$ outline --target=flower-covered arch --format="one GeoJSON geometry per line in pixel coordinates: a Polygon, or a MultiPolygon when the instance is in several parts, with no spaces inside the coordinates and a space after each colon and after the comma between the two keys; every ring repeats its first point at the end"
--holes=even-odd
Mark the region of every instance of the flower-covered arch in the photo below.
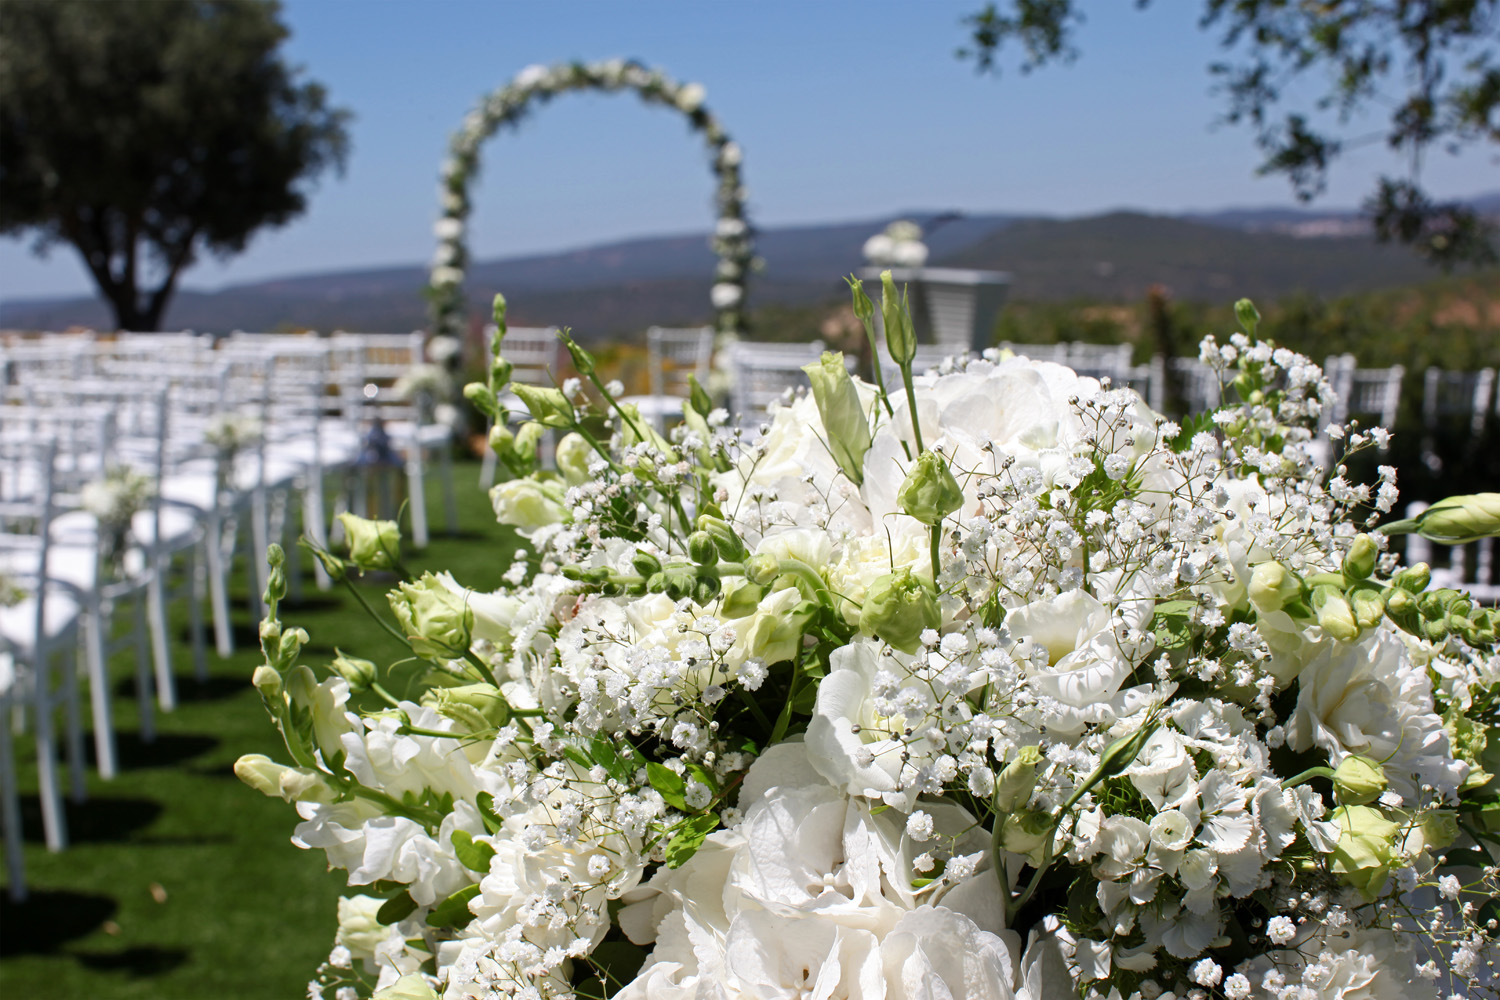
{"type": "Polygon", "coordinates": [[[754,262],[753,233],[745,217],[745,192],[740,176],[741,150],[704,105],[704,88],[696,83],[678,83],[661,71],[632,60],[609,60],[596,63],[561,63],[550,67],[534,65],[522,70],[511,82],[490,94],[467,117],[450,142],[449,156],[443,164],[440,190],[441,216],[435,227],[438,245],[427,288],[434,335],[455,338],[449,353],[455,353],[465,325],[464,276],[469,263],[466,222],[471,211],[470,184],[478,171],[480,146],[504,125],[517,126],[533,106],[564,92],[590,90],[606,91],[633,90],[643,101],[677,109],[706,142],[718,184],[716,194],[718,220],[711,245],[720,258],[711,295],[719,331],[734,332],[741,328],[745,280],[754,262]]]}

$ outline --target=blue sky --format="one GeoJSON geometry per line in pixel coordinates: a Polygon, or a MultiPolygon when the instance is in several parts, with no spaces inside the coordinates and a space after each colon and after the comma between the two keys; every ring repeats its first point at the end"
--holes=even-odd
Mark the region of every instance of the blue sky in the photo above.
{"type": "MultiPolygon", "coordinates": [[[[224,263],[206,260],[185,274],[185,287],[209,288],[278,275],[425,261],[432,254],[437,170],[450,133],[479,98],[531,63],[630,56],[707,87],[708,104],[743,147],[754,222],[762,226],[856,219],[918,208],[1079,214],[1120,207],[1165,211],[1292,202],[1284,179],[1254,177],[1257,152],[1247,129],[1213,125],[1221,109],[1205,67],[1220,54],[1213,37],[1196,28],[1198,3],[1170,0],[1139,11],[1123,0],[1090,3],[1077,62],[1032,73],[982,77],[952,55],[966,38],[959,21],[983,0],[614,0],[287,0],[283,15],[293,34],[285,53],[355,114],[352,156],[344,178],[325,177],[302,219],[256,238],[247,252],[224,263]]],[[[709,226],[712,183],[701,149],[677,116],[623,95],[566,95],[489,144],[473,222],[474,250],[483,258],[570,248],[628,236],[704,230],[709,226]]],[[[93,286],[70,248],[60,245],[41,261],[19,240],[0,240],[0,298],[91,292],[93,286]]],[[[1492,148],[1457,157],[1435,153],[1423,176],[1437,195],[1458,196],[1495,189],[1500,171],[1492,148]]],[[[1340,160],[1322,205],[1352,207],[1370,190],[1373,175],[1398,165],[1377,144],[1340,160]]]]}

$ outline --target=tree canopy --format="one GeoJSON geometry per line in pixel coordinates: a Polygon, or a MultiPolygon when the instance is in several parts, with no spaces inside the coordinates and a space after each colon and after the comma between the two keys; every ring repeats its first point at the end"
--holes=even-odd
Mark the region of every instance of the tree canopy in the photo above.
{"type": "MultiPolygon", "coordinates": [[[[1208,67],[1217,89],[1227,101],[1226,122],[1251,126],[1264,156],[1259,172],[1286,174],[1299,200],[1307,201],[1324,192],[1331,164],[1342,152],[1380,141],[1405,158],[1408,168],[1399,176],[1382,176],[1365,204],[1380,241],[1401,241],[1440,265],[1495,262],[1494,229],[1465,204],[1434,202],[1420,187],[1423,160],[1433,148],[1455,152],[1469,145],[1500,142],[1500,0],[1202,0],[1201,27],[1218,31],[1227,58],[1208,67]],[[1347,134],[1364,112],[1373,108],[1386,109],[1384,128],[1375,134],[1347,134]],[[1304,79],[1322,76],[1322,93],[1303,106],[1304,79]]],[[[1007,0],[991,3],[964,20],[972,38],[958,56],[973,59],[980,72],[998,72],[1001,51],[1011,42],[1025,50],[1019,65],[1022,72],[1078,56],[1073,40],[1084,17],[1079,0],[1007,0]]]]}
{"type": "Polygon", "coordinates": [[[259,0],[136,0],[123,4],[78,0],[7,0],[0,8],[0,234],[31,234],[38,253],[61,242],[75,246],[124,329],[157,329],[180,274],[204,251],[222,257],[242,251],[257,229],[282,225],[306,211],[309,185],[328,167],[342,170],[348,150],[347,111],[330,108],[323,86],[298,80],[298,71],[282,62],[276,50],[287,36],[276,3],[259,0]]]}

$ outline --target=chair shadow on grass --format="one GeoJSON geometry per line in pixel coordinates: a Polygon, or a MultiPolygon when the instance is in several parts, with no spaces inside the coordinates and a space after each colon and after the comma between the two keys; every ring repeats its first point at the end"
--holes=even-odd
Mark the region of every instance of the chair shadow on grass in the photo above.
{"type": "MultiPolygon", "coordinates": [[[[203,755],[218,747],[221,741],[217,737],[190,733],[158,733],[151,743],[144,742],[137,731],[119,731],[116,735],[118,761],[122,771],[176,767],[203,755]]],[[[92,740],[91,731],[85,738],[92,740]]]]}
{"type": "Polygon", "coordinates": [[[56,953],[62,945],[92,933],[117,912],[118,904],[113,898],[91,893],[33,888],[25,902],[16,903],[6,895],[0,898],[0,923],[6,930],[0,937],[0,957],[56,953]]]}
{"type": "MultiPolygon", "coordinates": [[[[70,843],[76,844],[91,843],[122,843],[130,841],[137,832],[148,827],[158,819],[164,810],[163,804],[151,799],[139,798],[93,797],[81,803],[64,802],[70,843]]],[[[39,796],[24,794],[21,798],[22,827],[27,842],[41,843],[43,828],[39,796]]]]}
{"type": "Polygon", "coordinates": [[[160,975],[179,967],[187,961],[190,953],[185,949],[175,948],[141,947],[130,947],[120,952],[72,952],[68,953],[82,965],[92,970],[104,972],[124,971],[133,977],[147,977],[160,975]]]}

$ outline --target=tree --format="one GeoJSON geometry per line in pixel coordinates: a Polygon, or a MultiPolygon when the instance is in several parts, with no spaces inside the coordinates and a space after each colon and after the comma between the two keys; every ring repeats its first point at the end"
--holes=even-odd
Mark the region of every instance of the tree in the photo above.
{"type": "MultiPolygon", "coordinates": [[[[1496,259],[1493,228],[1465,204],[1432,202],[1419,185],[1423,159],[1433,147],[1454,151],[1476,144],[1500,142],[1500,0],[1204,0],[1200,27],[1219,30],[1228,58],[1209,69],[1227,103],[1226,122],[1250,125],[1265,156],[1258,172],[1286,174],[1298,199],[1306,202],[1324,191],[1331,163],[1344,151],[1382,140],[1410,164],[1404,176],[1383,176],[1365,205],[1380,241],[1401,241],[1445,268],[1460,262],[1493,263],[1496,259]],[[1302,79],[1322,74],[1326,88],[1310,107],[1281,111],[1283,95],[1303,92],[1302,79]],[[1373,107],[1390,108],[1382,132],[1360,136],[1342,135],[1360,112],[1373,107]]],[[[999,52],[1012,40],[1024,49],[1021,72],[1078,56],[1072,40],[1084,17],[1076,0],[1008,0],[990,4],[964,21],[971,34],[971,46],[959,50],[959,58],[972,58],[980,72],[997,72],[999,52]]]]}
{"type": "Polygon", "coordinates": [[[329,108],[322,86],[299,82],[275,51],[288,34],[276,3],[257,0],[136,0],[103,4],[84,0],[6,0],[0,7],[0,234],[32,234],[38,254],[57,243],[71,243],[79,252],[122,329],[157,330],[179,276],[204,250],[221,258],[242,251],[257,229],[282,225],[306,211],[308,186],[329,166],[341,172],[347,155],[346,111],[329,108]]]}

